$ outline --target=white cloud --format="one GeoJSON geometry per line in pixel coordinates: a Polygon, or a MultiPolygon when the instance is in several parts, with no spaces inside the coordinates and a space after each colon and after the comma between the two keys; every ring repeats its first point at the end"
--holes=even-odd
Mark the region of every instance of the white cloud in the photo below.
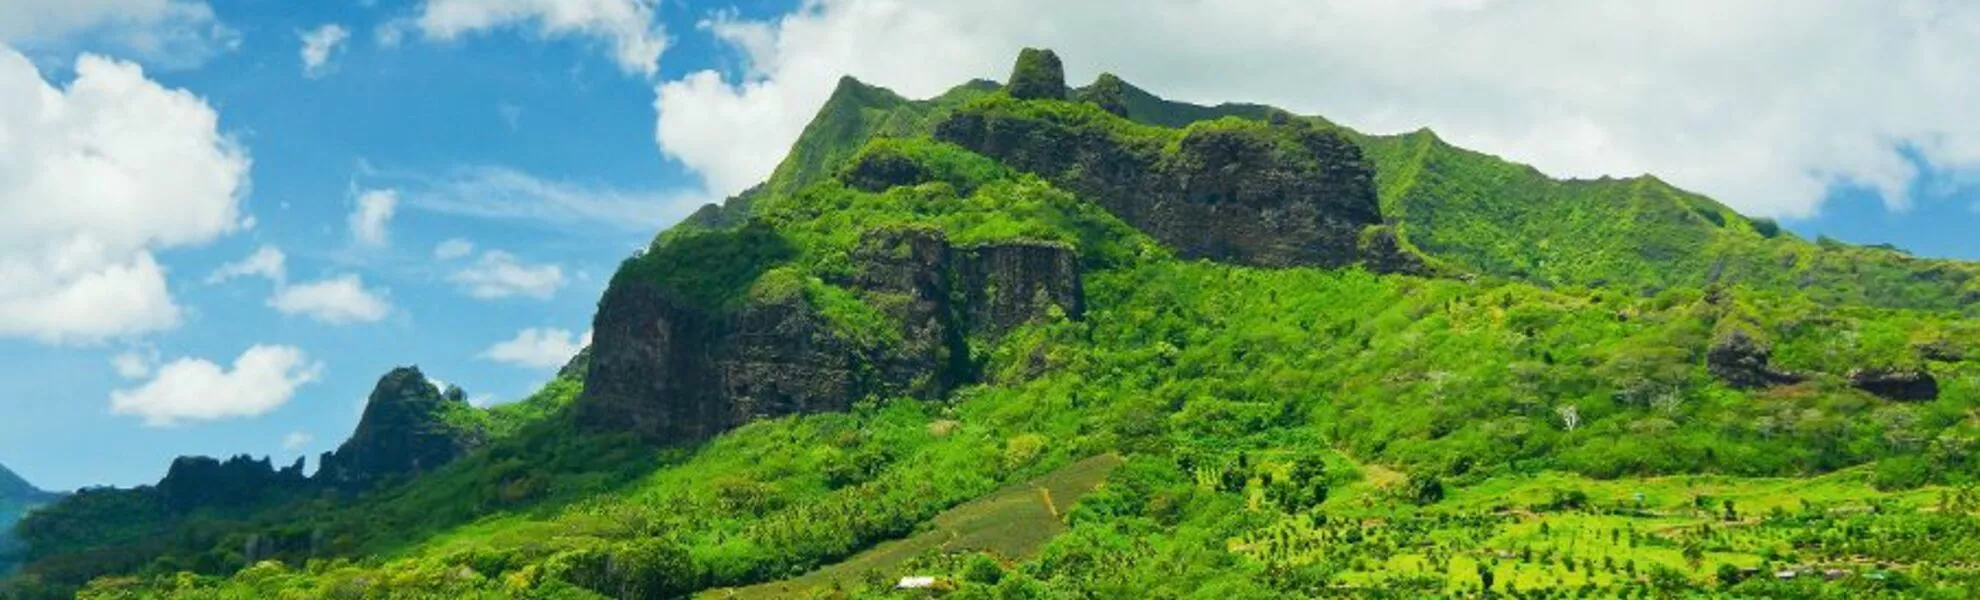
{"type": "Polygon", "coordinates": [[[1869,185],[1898,206],[1917,173],[1898,151],[1907,144],[1939,169],[1980,169],[1980,125],[1967,107],[1980,106],[1980,4],[1942,0],[1843,0],[1815,3],[1762,0],[1681,0],[1646,4],[1634,0],[1462,1],[1230,0],[1220,2],[892,0],[816,0],[775,21],[743,21],[718,13],[703,28],[737,48],[749,62],[741,80],[704,70],[658,86],[656,140],[663,151],[699,173],[713,195],[730,195],[764,179],[844,73],[922,98],[974,77],[1004,78],[1020,45],[1058,49],[1076,86],[1106,69],[1161,95],[1201,102],[1256,101],[1323,116],[1370,132],[1391,133],[1428,126],[1458,144],[1530,163],[1555,176],[1631,175],[1649,172],[1752,213],[1797,217],[1814,211],[1834,183],[1869,185]]]}
{"type": "Polygon", "coordinates": [[[327,72],[331,55],[339,49],[349,38],[349,30],[335,23],[323,25],[300,35],[302,43],[300,54],[305,76],[312,78],[320,77],[327,72]]]}
{"type": "MultiPolygon", "coordinates": [[[[158,250],[202,244],[241,228],[241,200],[248,183],[249,160],[244,150],[217,130],[218,116],[205,101],[182,90],[167,89],[148,79],[137,65],[86,54],[77,59],[74,79],[64,88],[52,87],[24,55],[0,44],[0,174],[0,282],[0,337],[25,337],[53,343],[84,342],[169,329],[179,323],[181,311],[168,292],[164,270],[153,257],[158,250]]],[[[0,10],[0,23],[21,6],[11,4],[0,10]]]]}
{"type": "MultiPolygon", "coordinates": [[[[494,29],[516,27],[546,38],[578,36],[596,38],[609,44],[612,58],[624,71],[650,76],[657,72],[658,59],[667,45],[665,32],[653,14],[657,0],[426,0],[414,23],[428,39],[453,40],[465,34],[494,29]]],[[[402,35],[380,28],[380,38],[402,35]]]]}
{"type": "Polygon", "coordinates": [[[514,338],[493,345],[481,354],[482,358],[511,365],[533,368],[554,368],[561,367],[590,342],[592,334],[588,331],[574,341],[572,331],[558,328],[527,328],[518,332],[514,338]]]}
{"type": "Polygon", "coordinates": [[[253,254],[238,261],[224,264],[207,277],[207,284],[217,284],[236,278],[246,276],[259,276],[276,283],[278,287],[285,281],[285,271],[286,255],[278,248],[266,245],[257,249],[253,254]]]}
{"type": "Polygon", "coordinates": [[[561,267],[553,264],[531,264],[520,262],[515,256],[499,250],[488,250],[481,255],[478,260],[454,273],[450,278],[472,297],[484,299],[495,299],[516,296],[527,296],[542,299],[550,298],[565,282],[561,267]]]}
{"type": "Polygon", "coordinates": [[[305,447],[313,441],[313,436],[302,432],[291,432],[283,437],[281,444],[284,450],[293,451],[301,449],[305,447]]]}
{"type": "Polygon", "coordinates": [[[475,218],[521,221],[537,225],[572,227],[608,226],[629,231],[648,232],[682,218],[710,199],[700,194],[669,194],[613,189],[599,186],[541,179],[514,169],[490,166],[462,167],[436,180],[418,175],[376,174],[406,179],[418,185],[407,189],[407,204],[421,210],[475,218]]]}
{"type": "Polygon", "coordinates": [[[114,369],[120,377],[128,379],[142,379],[150,375],[155,356],[134,350],[129,350],[113,356],[111,362],[114,369]]]}
{"type": "Polygon", "coordinates": [[[385,318],[391,309],[382,292],[367,289],[357,274],[348,274],[328,279],[279,288],[267,302],[269,306],[286,315],[304,315],[324,323],[335,325],[376,322],[385,318]]]}
{"type": "Polygon", "coordinates": [[[190,0],[9,0],[0,3],[0,44],[63,55],[85,48],[98,51],[109,50],[164,68],[185,68],[199,65],[215,55],[238,48],[241,34],[219,22],[207,2],[190,0]]]}
{"type": "Polygon", "coordinates": [[[177,425],[187,421],[203,421],[263,415],[287,403],[299,386],[318,380],[323,368],[321,363],[310,361],[302,350],[291,346],[254,345],[242,353],[228,369],[202,359],[181,358],[159,368],[152,379],[135,388],[115,390],[111,394],[111,409],[114,414],[140,416],[147,426],[164,427],[177,425]]]}
{"type": "Polygon", "coordinates": [[[369,246],[381,246],[388,243],[388,225],[395,213],[399,194],[393,190],[367,190],[358,196],[355,208],[348,218],[349,227],[354,238],[359,244],[369,246]]]}
{"type": "Polygon", "coordinates": [[[462,238],[453,238],[443,241],[435,246],[433,253],[434,258],[440,260],[450,260],[460,258],[471,254],[474,248],[473,242],[462,238]]]}

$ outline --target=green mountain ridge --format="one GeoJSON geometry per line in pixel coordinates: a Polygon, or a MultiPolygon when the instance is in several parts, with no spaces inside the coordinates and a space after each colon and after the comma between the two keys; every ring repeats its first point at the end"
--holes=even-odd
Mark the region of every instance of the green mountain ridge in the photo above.
{"type": "MultiPolygon", "coordinates": [[[[772,589],[772,597],[926,597],[892,589],[900,576],[928,575],[955,598],[1398,597],[1543,594],[1782,597],[1966,597],[1980,576],[1967,562],[1980,534],[1980,322],[1974,321],[1973,264],[1912,258],[1886,249],[1807,241],[1652,178],[1566,181],[1443,142],[1427,131],[1379,137],[1263,106],[1170,103],[1110,75],[1069,90],[1055,54],[1026,50],[1007,87],[976,81],[929,100],[913,100],[845,78],[768,181],[667,231],[621,267],[600,302],[593,344],[535,398],[506,411],[436,410],[428,426],[479,433],[471,447],[366,488],[161,511],[153,492],[89,491],[28,518],[29,564],[0,597],[429,597],[660,598],[772,589]]],[[[381,465],[405,462],[386,444],[381,465]]]]}

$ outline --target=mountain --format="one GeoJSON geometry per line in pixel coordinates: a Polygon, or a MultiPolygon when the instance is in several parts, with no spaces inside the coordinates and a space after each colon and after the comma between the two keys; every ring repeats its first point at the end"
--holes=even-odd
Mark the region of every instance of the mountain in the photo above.
{"type": "Polygon", "coordinates": [[[188,460],[172,472],[207,484],[82,492],[25,520],[30,562],[0,595],[124,597],[922,597],[893,589],[909,575],[961,598],[1564,596],[1965,597],[1980,581],[1967,557],[1980,541],[1980,332],[1970,263],[1913,258],[1887,249],[1806,240],[1650,177],[1568,182],[1419,133],[1382,137],[1258,104],[1200,106],[1167,101],[1111,75],[1072,89],[1054,53],[1025,50],[1006,85],[976,82],[918,101],[845,78],[768,181],[661,234],[617,270],[599,302],[593,343],[530,401],[481,411],[405,369],[383,378],[357,431],[310,479],[251,458],[188,460]],[[181,486],[206,492],[183,504],[159,500],[181,486]]]}
{"type": "Polygon", "coordinates": [[[14,524],[29,510],[57,499],[61,495],[40,490],[3,465],[0,465],[0,576],[12,572],[18,553],[23,549],[12,533],[14,524]]]}

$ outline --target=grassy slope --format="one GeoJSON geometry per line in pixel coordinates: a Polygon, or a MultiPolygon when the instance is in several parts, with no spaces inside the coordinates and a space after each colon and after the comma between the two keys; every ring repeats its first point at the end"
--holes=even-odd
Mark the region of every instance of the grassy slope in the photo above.
{"type": "MultiPolygon", "coordinates": [[[[1426,129],[1402,135],[1370,136],[1342,128],[1360,143],[1376,168],[1383,212],[1407,243],[1457,270],[1523,280],[1547,286],[1601,286],[1649,294],[1672,287],[1701,287],[1713,282],[1751,287],[1778,293],[1803,293],[1822,301],[1904,308],[1971,310],[1980,296],[1980,268],[1962,262],[1918,259],[1887,249],[1802,241],[1769,222],[1750,220],[1711,198],[1687,192],[1649,175],[1625,179],[1555,180],[1530,167],[1450,145],[1426,129]]],[[[1227,104],[1211,107],[1168,101],[1133,86],[1126,86],[1127,115],[1136,121],[1172,127],[1231,116],[1258,120],[1280,110],[1257,105],[1227,104]]],[[[1321,117],[1306,117],[1334,127],[1321,117]]]]}
{"type": "Polygon", "coordinates": [[[823,589],[853,587],[871,573],[909,572],[917,562],[925,564],[948,554],[986,552],[1011,560],[1029,559],[1050,539],[1065,530],[1062,512],[1097,487],[1121,461],[1117,455],[1102,455],[1075,462],[1036,479],[1012,485],[942,513],[930,520],[927,528],[911,536],[882,544],[845,560],[793,579],[740,588],[711,590],[701,594],[704,598],[790,598],[823,589]]]}

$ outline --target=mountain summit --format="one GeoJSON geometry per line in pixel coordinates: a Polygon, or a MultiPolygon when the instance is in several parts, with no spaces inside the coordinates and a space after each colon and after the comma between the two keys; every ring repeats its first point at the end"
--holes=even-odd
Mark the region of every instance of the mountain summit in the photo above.
{"type": "Polygon", "coordinates": [[[28,499],[49,494],[40,490],[3,465],[0,465],[0,499],[28,499]]]}

